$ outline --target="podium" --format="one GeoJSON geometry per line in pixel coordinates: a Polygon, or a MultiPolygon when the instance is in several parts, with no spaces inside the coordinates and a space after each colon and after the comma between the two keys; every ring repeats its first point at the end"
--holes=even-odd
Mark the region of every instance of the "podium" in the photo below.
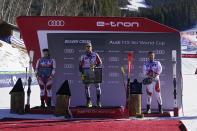
{"type": "Polygon", "coordinates": [[[129,109],[130,116],[136,116],[136,114],[141,114],[141,101],[142,87],[142,83],[140,83],[136,80],[138,79],[135,79],[134,82],[133,81],[130,85],[130,103],[129,105],[130,109],[129,107],[130,111],[129,109]]]}

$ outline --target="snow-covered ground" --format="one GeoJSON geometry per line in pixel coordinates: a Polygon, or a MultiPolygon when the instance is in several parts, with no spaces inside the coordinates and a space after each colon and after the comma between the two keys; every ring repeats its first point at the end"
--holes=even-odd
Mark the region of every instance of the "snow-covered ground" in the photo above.
{"type": "Polygon", "coordinates": [[[186,59],[182,59],[182,71],[184,75],[190,75],[195,73],[197,66],[197,59],[193,58],[184,58],[186,59]]]}
{"type": "MultiPolygon", "coordinates": [[[[150,119],[151,120],[166,119],[175,120],[173,119],[180,120],[184,123],[188,130],[189,131],[197,131],[197,102],[195,101],[197,98],[197,94],[196,96],[197,91],[197,87],[196,89],[197,83],[197,75],[183,75],[183,103],[184,117],[181,110],[179,112],[180,117],[173,118],[175,117],[169,118],[144,118],[144,120],[150,119]]],[[[56,117],[52,115],[29,115],[31,114],[21,115],[11,114],[9,113],[10,103],[10,99],[9,90],[10,92],[11,88],[0,88],[0,97],[1,95],[0,104],[0,119],[5,117],[22,118],[42,119],[64,119],[64,117],[56,117]]],[[[37,106],[40,105],[39,91],[39,87],[38,86],[34,86],[32,87],[31,102],[31,107],[37,106]]],[[[132,117],[131,120],[136,119],[138,119],[132,117]]],[[[126,119],[124,120],[129,120],[127,119],[126,119]]],[[[141,119],[140,119],[138,120],[143,120],[141,119]]]]}
{"type": "Polygon", "coordinates": [[[120,9],[124,9],[132,11],[138,11],[140,7],[143,8],[148,8],[150,7],[146,4],[145,0],[128,0],[128,1],[130,4],[123,8],[120,9]]]}
{"type": "Polygon", "coordinates": [[[197,75],[183,75],[183,102],[184,114],[185,116],[180,118],[181,121],[182,119],[182,121],[186,126],[188,130],[189,131],[197,131],[197,103],[196,101],[197,97],[196,93],[197,95],[197,75]]]}
{"type": "MultiPolygon", "coordinates": [[[[183,97],[184,117],[181,110],[180,111],[180,117],[174,118],[143,118],[146,119],[174,119],[181,120],[186,126],[188,130],[189,131],[197,131],[197,102],[195,101],[197,98],[197,75],[193,75],[197,64],[197,59],[191,59],[187,58],[182,60],[182,70],[184,75],[183,76],[183,97]]],[[[19,71],[23,70],[23,68],[27,66],[28,62],[28,58],[27,54],[22,51],[18,48],[12,46],[5,43],[2,44],[4,45],[0,47],[0,60],[2,60],[2,62],[0,62],[0,70],[10,70],[15,71],[15,70],[19,71]],[[20,59],[22,55],[23,59],[20,59]],[[10,61],[11,62],[6,62],[6,61],[10,61]]],[[[10,105],[10,97],[9,93],[11,89],[11,87],[7,88],[0,88],[0,119],[6,117],[22,118],[49,119],[63,119],[63,117],[56,117],[52,115],[29,115],[31,114],[19,115],[11,114],[9,113],[10,105]]],[[[40,105],[40,99],[39,94],[40,90],[38,86],[32,86],[31,100],[30,102],[32,107],[40,105]]],[[[27,88],[26,86],[25,91],[26,93],[27,88]]],[[[132,119],[138,119],[136,118],[129,118],[132,119]]],[[[129,119],[124,119],[127,120],[129,119]]]]}
{"type": "Polygon", "coordinates": [[[25,71],[25,68],[29,66],[28,65],[29,58],[25,49],[23,48],[19,48],[19,47],[14,45],[8,44],[0,40],[0,71],[25,71]]]}

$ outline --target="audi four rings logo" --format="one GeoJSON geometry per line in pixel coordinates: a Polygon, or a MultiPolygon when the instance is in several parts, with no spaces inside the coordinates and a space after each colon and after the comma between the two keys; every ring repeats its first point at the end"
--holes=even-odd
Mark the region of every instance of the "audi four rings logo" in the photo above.
{"type": "Polygon", "coordinates": [[[65,24],[64,20],[49,20],[48,22],[48,26],[55,26],[58,27],[66,25],[65,24]]]}

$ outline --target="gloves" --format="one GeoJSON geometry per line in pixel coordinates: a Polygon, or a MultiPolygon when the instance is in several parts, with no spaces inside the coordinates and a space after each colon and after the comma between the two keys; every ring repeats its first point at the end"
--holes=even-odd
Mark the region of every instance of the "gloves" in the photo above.
{"type": "Polygon", "coordinates": [[[152,83],[153,79],[154,78],[145,78],[142,82],[142,84],[147,85],[152,83]]]}
{"type": "Polygon", "coordinates": [[[36,73],[36,77],[39,78],[40,76],[40,74],[36,73]]]}
{"type": "Polygon", "coordinates": [[[81,74],[81,80],[84,81],[85,79],[85,75],[83,74],[81,74]]]}
{"type": "Polygon", "coordinates": [[[152,70],[151,70],[147,73],[150,74],[151,77],[153,78],[157,77],[158,74],[152,70]]]}
{"type": "Polygon", "coordinates": [[[47,79],[52,79],[54,77],[52,76],[51,76],[47,79]]]}
{"type": "Polygon", "coordinates": [[[90,66],[90,69],[92,70],[97,66],[90,66]]]}

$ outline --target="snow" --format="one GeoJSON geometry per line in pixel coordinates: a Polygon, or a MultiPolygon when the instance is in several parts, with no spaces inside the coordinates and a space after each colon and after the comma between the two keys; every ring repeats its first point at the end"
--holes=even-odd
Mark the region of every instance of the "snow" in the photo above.
{"type": "Polygon", "coordinates": [[[182,60],[182,71],[184,75],[191,75],[195,73],[197,66],[196,67],[197,63],[197,59],[193,58],[185,58],[183,59],[182,60]]]}
{"type": "MultiPolygon", "coordinates": [[[[160,119],[181,120],[186,126],[188,130],[189,131],[196,131],[197,129],[197,101],[196,103],[197,95],[197,75],[194,75],[194,71],[196,67],[197,63],[197,59],[187,58],[186,58],[182,60],[182,61],[183,81],[183,97],[184,117],[181,110],[179,111],[180,117],[162,118],[148,118],[140,119],[131,117],[130,119],[133,120],[137,119],[138,120],[151,120],[155,119],[156,120],[160,119]]],[[[0,41],[3,45],[0,49],[0,58],[1,60],[0,65],[0,69],[1,71],[5,70],[20,71],[25,67],[28,65],[28,59],[29,59],[26,53],[22,51],[20,50],[22,49],[12,47],[12,46],[0,41]],[[23,57],[23,59],[20,58],[23,57]]],[[[9,113],[10,105],[10,97],[9,93],[12,88],[13,87],[8,87],[10,88],[0,88],[0,119],[7,117],[17,118],[21,118],[42,119],[64,119],[64,117],[56,117],[52,115],[35,115],[27,114],[23,115],[11,114],[9,113]]],[[[40,90],[38,86],[32,86],[31,91],[31,97],[30,102],[32,107],[40,105],[40,95],[39,97],[40,90]]],[[[27,91],[27,87],[26,86],[25,91],[26,92],[27,91]]],[[[128,119],[121,119],[124,120],[130,120],[128,119]]],[[[25,96],[25,100],[26,102],[26,98],[25,96]]]]}
{"type": "Polygon", "coordinates": [[[190,31],[197,30],[197,24],[196,24],[190,28],[183,30],[183,32],[188,31],[190,31]]]}
{"type": "Polygon", "coordinates": [[[25,71],[25,68],[29,66],[28,65],[29,58],[25,49],[21,48],[16,48],[18,47],[10,44],[8,44],[0,40],[0,45],[3,45],[0,48],[0,62],[1,60],[0,67],[0,71],[25,71]],[[13,64],[14,62],[14,66],[13,64]]]}
{"type": "MultiPolygon", "coordinates": [[[[0,99],[0,109],[9,109],[10,107],[10,96],[9,92],[11,91],[12,87],[7,87],[9,88],[0,88],[0,96],[3,96],[4,98],[5,99],[0,99]]],[[[31,101],[30,101],[31,103],[31,107],[34,107],[40,105],[40,90],[39,86],[32,86],[31,89],[31,99],[30,97],[31,101]]],[[[25,94],[27,90],[27,85],[25,88],[25,94]]],[[[25,95],[25,99],[26,101],[26,96],[28,95],[25,95]]]]}
{"type": "Polygon", "coordinates": [[[186,126],[188,130],[189,131],[196,131],[197,129],[197,103],[196,101],[197,97],[196,93],[197,95],[197,75],[184,75],[183,78],[183,103],[184,113],[185,117],[182,117],[180,118],[182,121],[186,126]]]}
{"type": "Polygon", "coordinates": [[[139,11],[139,8],[148,8],[150,7],[146,4],[145,0],[128,0],[128,1],[130,4],[123,8],[120,9],[123,9],[133,11],[139,11]]]}

